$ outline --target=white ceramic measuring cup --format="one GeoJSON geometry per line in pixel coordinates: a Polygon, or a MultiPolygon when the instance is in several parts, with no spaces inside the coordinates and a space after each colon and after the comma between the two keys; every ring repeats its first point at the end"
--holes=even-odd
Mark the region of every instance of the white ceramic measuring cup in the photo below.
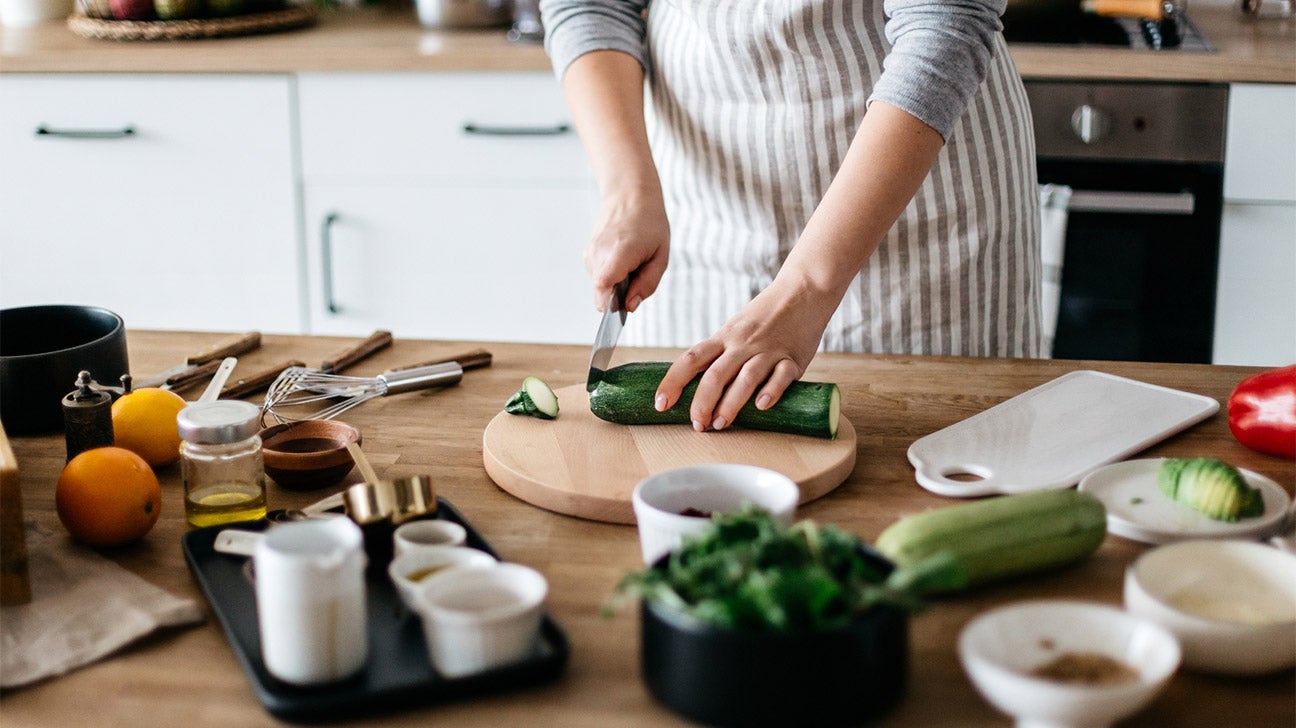
{"type": "Polygon", "coordinates": [[[425,582],[458,568],[491,568],[499,563],[493,556],[483,551],[462,546],[440,545],[424,547],[398,555],[392,561],[388,568],[388,574],[405,604],[412,610],[417,609],[418,594],[425,582]]]}
{"type": "Polygon", "coordinates": [[[437,546],[464,546],[467,538],[466,529],[461,525],[452,521],[435,519],[414,520],[400,525],[393,531],[393,545],[395,557],[423,548],[437,546]]]}
{"type": "Polygon", "coordinates": [[[529,655],[534,648],[542,617],[543,604],[547,594],[547,581],[538,571],[516,563],[502,563],[494,567],[478,569],[457,569],[426,580],[417,593],[415,608],[422,619],[424,634],[432,662],[438,671],[446,677],[460,677],[518,661],[529,655]]]}
{"type": "Polygon", "coordinates": [[[365,665],[368,650],[363,538],[360,528],[347,518],[336,518],[285,523],[268,530],[256,543],[253,555],[262,656],[268,673],[283,681],[300,686],[331,682],[353,675],[365,665]]]}

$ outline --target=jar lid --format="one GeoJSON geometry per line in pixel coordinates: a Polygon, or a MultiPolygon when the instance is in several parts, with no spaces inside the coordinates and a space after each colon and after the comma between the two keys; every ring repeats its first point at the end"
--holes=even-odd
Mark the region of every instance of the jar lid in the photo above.
{"type": "Polygon", "coordinates": [[[248,439],[260,430],[260,408],[251,403],[237,400],[218,400],[191,404],[177,414],[177,424],[180,437],[187,442],[195,444],[226,444],[248,439]]]}

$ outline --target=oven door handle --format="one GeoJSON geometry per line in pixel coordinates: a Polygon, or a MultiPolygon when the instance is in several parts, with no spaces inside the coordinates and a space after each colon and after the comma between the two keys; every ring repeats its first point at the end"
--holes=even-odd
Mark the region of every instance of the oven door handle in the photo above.
{"type": "Polygon", "coordinates": [[[1133,214],[1191,215],[1195,212],[1195,198],[1192,192],[1181,192],[1175,193],[1073,190],[1067,206],[1069,212],[1133,214]]]}

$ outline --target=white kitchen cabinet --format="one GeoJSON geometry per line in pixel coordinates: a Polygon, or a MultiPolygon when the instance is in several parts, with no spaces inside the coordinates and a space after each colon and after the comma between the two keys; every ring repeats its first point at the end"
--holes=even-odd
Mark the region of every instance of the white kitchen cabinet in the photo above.
{"type": "Polygon", "coordinates": [[[300,239],[295,185],[291,78],[287,76],[192,75],[82,75],[6,74],[0,77],[0,268],[0,304],[5,308],[45,303],[84,303],[110,308],[134,328],[303,331],[304,299],[298,277],[300,239]]]}
{"type": "Polygon", "coordinates": [[[596,215],[596,192],[580,143],[571,127],[556,80],[549,73],[420,73],[412,74],[304,74],[299,80],[302,169],[310,332],[354,336],[384,327],[397,336],[539,342],[589,342],[596,325],[590,285],[580,258],[596,215]]]}
{"type": "Polygon", "coordinates": [[[579,192],[541,187],[524,190],[471,186],[441,187],[428,185],[370,186],[310,186],[306,196],[306,218],[309,222],[307,262],[311,280],[312,332],[356,336],[381,328],[391,330],[397,337],[567,343],[591,341],[597,324],[590,288],[580,257],[590,222],[578,212],[584,204],[579,192]],[[325,273],[325,256],[332,258],[325,273]]]}
{"type": "Polygon", "coordinates": [[[1291,121],[1296,118],[1296,85],[1235,84],[1230,87],[1220,254],[1213,363],[1274,366],[1296,363],[1296,136],[1291,133],[1291,121]]]}

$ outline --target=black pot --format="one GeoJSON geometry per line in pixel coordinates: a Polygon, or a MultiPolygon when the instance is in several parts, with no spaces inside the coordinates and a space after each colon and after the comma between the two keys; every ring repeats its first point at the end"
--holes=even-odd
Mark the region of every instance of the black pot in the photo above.
{"type": "MultiPolygon", "coordinates": [[[[693,720],[716,726],[856,725],[878,717],[894,706],[903,694],[908,672],[907,615],[891,605],[877,605],[844,629],[793,635],[776,635],[730,630],[698,623],[659,603],[646,601],[641,604],[641,664],[643,676],[653,696],[668,707],[693,720]]],[[[872,560],[882,561],[881,557],[870,554],[872,560]]]]}
{"type": "Polygon", "coordinates": [[[129,372],[125,327],[120,316],[103,308],[69,305],[44,305],[0,310],[0,420],[9,434],[39,434],[63,430],[62,398],[74,389],[79,370],[88,370],[98,383],[116,385],[121,375],[129,372]]]}

